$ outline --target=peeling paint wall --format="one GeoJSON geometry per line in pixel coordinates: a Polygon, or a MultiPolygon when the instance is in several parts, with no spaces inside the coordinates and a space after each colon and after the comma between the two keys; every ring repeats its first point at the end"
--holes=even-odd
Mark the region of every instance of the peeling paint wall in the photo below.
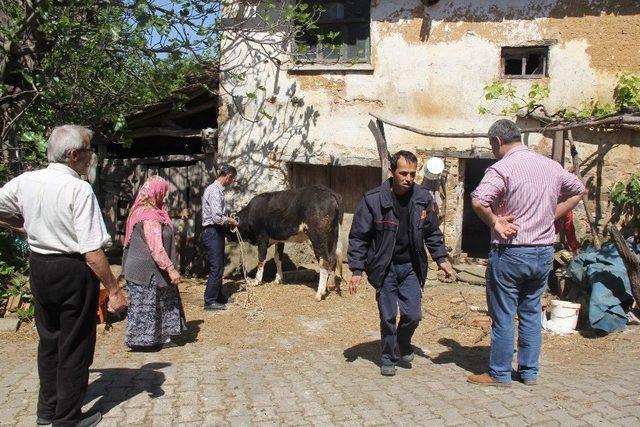
{"type": "MultiPolygon", "coordinates": [[[[640,1],[543,0],[443,0],[432,6],[424,6],[420,0],[373,0],[371,12],[371,66],[328,70],[293,70],[264,61],[256,61],[251,46],[235,44],[223,54],[225,59],[245,65],[242,82],[222,73],[222,85],[235,96],[222,96],[219,142],[222,158],[239,166],[241,183],[235,203],[241,205],[255,193],[283,188],[288,185],[286,162],[290,160],[326,164],[340,160],[344,163],[376,165],[378,157],[373,137],[367,127],[371,112],[420,128],[444,132],[485,131],[497,117],[478,114],[479,105],[486,105],[483,87],[500,76],[501,46],[529,45],[549,41],[549,77],[541,80],[549,85],[550,95],[545,104],[552,110],[568,105],[579,106],[590,99],[610,103],[619,73],[640,71],[640,1]],[[269,115],[254,123],[242,117],[255,117],[260,108],[269,115]],[[256,92],[256,100],[250,100],[245,93],[256,92]],[[264,88],[256,91],[256,84],[264,88]]],[[[390,152],[400,149],[430,149],[488,147],[486,140],[429,138],[386,127],[390,152]]],[[[621,174],[616,162],[635,167],[639,159],[638,148],[617,148],[608,154],[603,179],[604,187],[621,174]]],[[[578,134],[576,141],[590,140],[638,142],[638,135],[624,133],[601,135],[578,134]]],[[[509,81],[523,94],[540,78],[509,81]]],[[[528,135],[530,146],[549,147],[551,142],[541,135],[528,135]]],[[[596,149],[592,145],[578,144],[583,158],[596,149]]],[[[487,105],[499,112],[500,105],[487,105]]]]}

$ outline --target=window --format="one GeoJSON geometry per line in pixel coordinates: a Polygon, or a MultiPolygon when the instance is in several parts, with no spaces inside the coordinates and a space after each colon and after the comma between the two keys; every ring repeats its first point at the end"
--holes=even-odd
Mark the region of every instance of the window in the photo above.
{"type": "Polygon", "coordinates": [[[502,77],[509,78],[540,78],[548,76],[548,47],[544,46],[538,47],[502,47],[502,77]]]}
{"type": "Polygon", "coordinates": [[[370,1],[354,0],[334,1],[308,0],[307,2],[311,8],[319,11],[319,17],[315,24],[316,28],[308,30],[296,40],[296,59],[301,62],[329,62],[368,63],[370,59],[370,1]]]}

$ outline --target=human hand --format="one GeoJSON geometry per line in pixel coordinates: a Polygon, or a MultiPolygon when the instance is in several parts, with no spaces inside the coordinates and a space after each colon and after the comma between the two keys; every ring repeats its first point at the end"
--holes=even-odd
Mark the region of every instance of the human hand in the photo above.
{"type": "Polygon", "coordinates": [[[510,215],[508,216],[497,216],[493,225],[493,230],[499,235],[501,239],[508,240],[515,236],[519,230],[519,227],[512,223],[515,219],[515,215],[510,215]]]}
{"type": "Polygon", "coordinates": [[[233,228],[237,227],[239,223],[238,222],[236,219],[229,217],[227,220],[227,224],[232,228],[233,228]]]}
{"type": "Polygon", "coordinates": [[[118,287],[115,290],[109,291],[109,296],[107,306],[107,310],[111,313],[118,314],[126,309],[127,305],[127,301],[126,296],[123,290],[118,287]]]}
{"type": "Polygon", "coordinates": [[[456,278],[457,280],[457,276],[450,262],[446,261],[445,261],[438,263],[438,267],[445,272],[446,276],[450,278],[456,278]]]}
{"type": "Polygon", "coordinates": [[[167,270],[170,280],[173,285],[177,285],[181,282],[181,277],[178,271],[172,266],[167,269],[167,270]]]}
{"type": "Polygon", "coordinates": [[[353,275],[349,283],[349,293],[352,295],[356,294],[358,285],[360,284],[362,280],[362,276],[359,276],[353,275]]]}

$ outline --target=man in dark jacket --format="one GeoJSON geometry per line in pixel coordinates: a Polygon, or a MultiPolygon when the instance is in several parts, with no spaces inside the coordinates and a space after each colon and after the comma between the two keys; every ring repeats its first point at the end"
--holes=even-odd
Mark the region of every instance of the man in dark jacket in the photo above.
{"type": "Polygon", "coordinates": [[[400,360],[409,366],[414,357],[411,338],[421,319],[421,296],[427,273],[427,258],[425,243],[432,257],[447,275],[455,275],[451,265],[447,260],[447,253],[430,194],[426,188],[414,184],[417,167],[417,158],[412,152],[399,151],[392,157],[390,166],[391,178],[380,186],[366,193],[356,209],[349,237],[348,260],[353,276],[349,285],[350,293],[355,293],[365,270],[369,282],[375,287],[380,317],[382,354],[381,361],[381,375],[395,376],[395,366],[400,360]],[[396,329],[398,306],[400,310],[400,321],[396,329]],[[395,354],[396,343],[399,349],[400,359],[395,354]]]}

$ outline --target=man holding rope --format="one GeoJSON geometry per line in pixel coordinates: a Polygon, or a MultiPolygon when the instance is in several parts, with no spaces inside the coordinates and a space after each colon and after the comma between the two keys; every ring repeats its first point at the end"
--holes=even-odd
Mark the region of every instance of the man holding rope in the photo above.
{"type": "Polygon", "coordinates": [[[225,232],[228,227],[236,227],[239,223],[233,218],[228,215],[224,195],[224,189],[232,184],[237,175],[236,169],[229,165],[222,165],[219,169],[219,174],[217,179],[205,189],[202,201],[202,219],[203,231],[201,239],[208,259],[209,267],[209,273],[204,298],[204,310],[225,310],[228,299],[222,292],[222,280],[224,265],[225,232]]]}

